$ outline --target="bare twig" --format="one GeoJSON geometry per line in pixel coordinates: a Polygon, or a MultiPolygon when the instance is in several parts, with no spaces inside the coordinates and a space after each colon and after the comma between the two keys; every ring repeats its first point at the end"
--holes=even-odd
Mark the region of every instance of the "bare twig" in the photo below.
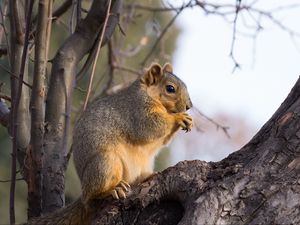
{"type": "Polygon", "coordinates": [[[76,82],[80,81],[84,76],[85,75],[92,64],[94,59],[95,59],[96,52],[97,48],[95,46],[97,42],[98,44],[98,39],[97,39],[94,46],[92,48],[84,64],[80,70],[76,75],[76,82]]]}
{"type": "Polygon", "coordinates": [[[53,20],[52,21],[52,22],[56,22],[54,21],[56,20],[61,16],[70,8],[72,4],[72,0],[65,0],[60,6],[60,7],[55,10],[52,15],[53,20]]]}
{"type": "MultiPolygon", "coordinates": [[[[59,7],[55,10],[54,11],[52,14],[52,22],[54,22],[61,17],[64,13],[68,11],[68,10],[72,5],[72,0],[66,0],[62,3],[61,3],[59,7]]],[[[35,16],[32,22],[33,23],[32,27],[34,27],[33,30],[34,33],[36,28],[35,28],[37,20],[38,19],[36,15],[36,18],[35,16]]]]}
{"type": "Polygon", "coordinates": [[[97,61],[100,51],[103,39],[107,24],[110,13],[111,4],[111,0],[109,0],[108,3],[107,13],[105,19],[101,33],[100,39],[97,48],[97,50],[93,65],[92,70],[92,71],[89,82],[88,89],[86,97],[84,104],[83,110],[85,110],[86,109],[90,94],[92,86],[92,83],[96,67],[97,61]]]}
{"type": "Polygon", "coordinates": [[[156,7],[145,5],[140,4],[136,3],[132,5],[130,5],[124,6],[127,8],[133,8],[141,10],[156,12],[163,12],[178,11],[182,11],[183,9],[193,7],[197,5],[197,2],[195,1],[190,1],[190,3],[184,5],[179,7],[156,7]]]}
{"type": "MultiPolygon", "coordinates": [[[[11,74],[9,75],[15,79],[19,80],[20,82],[20,78],[16,75],[14,74],[6,68],[6,67],[1,64],[0,65],[0,69],[1,69],[8,73],[9,74],[11,74]]],[[[31,89],[32,87],[33,86],[29,84],[23,80],[22,83],[31,89]]]]}
{"type": "Polygon", "coordinates": [[[123,71],[127,72],[140,76],[143,74],[142,71],[138,71],[131,68],[126,67],[119,65],[113,65],[114,67],[114,69],[123,71]]]}
{"type": "Polygon", "coordinates": [[[234,63],[234,67],[232,71],[232,73],[238,68],[240,68],[240,64],[237,61],[234,55],[234,50],[236,39],[237,21],[240,9],[241,1],[242,0],[236,0],[236,10],[234,19],[233,24],[233,32],[231,44],[230,56],[234,63]]]}
{"type": "Polygon", "coordinates": [[[114,66],[116,59],[113,48],[111,39],[108,43],[108,57],[109,73],[109,78],[104,89],[103,88],[103,92],[106,92],[110,87],[112,83],[114,76],[115,69],[114,66]]]}
{"type": "Polygon", "coordinates": [[[220,124],[211,118],[209,117],[205,114],[200,111],[197,107],[193,107],[193,108],[199,115],[203,117],[207,120],[214,125],[215,125],[217,130],[221,129],[228,138],[230,138],[230,136],[228,132],[229,128],[230,127],[226,126],[220,124]]]}
{"type": "MultiPolygon", "coordinates": [[[[2,180],[0,179],[1,184],[2,183],[7,183],[12,181],[8,179],[9,180],[2,180]]],[[[24,178],[16,178],[15,181],[24,181],[24,178]]]]}
{"type": "Polygon", "coordinates": [[[150,51],[145,57],[142,62],[141,65],[144,67],[148,60],[154,52],[156,48],[166,33],[169,28],[170,28],[182,11],[181,9],[180,11],[178,11],[175,15],[169,22],[165,27],[158,38],[157,39],[154,44],[150,51]]]}
{"type": "Polygon", "coordinates": [[[7,101],[11,102],[11,97],[4,94],[0,93],[0,99],[3,99],[7,101]]]}
{"type": "Polygon", "coordinates": [[[255,0],[248,3],[244,3],[240,0],[236,0],[236,4],[224,3],[218,3],[206,1],[198,0],[192,0],[188,3],[180,7],[158,7],[150,6],[139,4],[134,4],[133,6],[127,5],[126,8],[129,9],[133,8],[139,10],[144,10],[152,12],[168,12],[173,11],[177,13],[182,10],[188,8],[192,8],[198,6],[203,10],[206,15],[216,15],[221,17],[229,23],[233,24],[233,30],[232,39],[231,43],[229,56],[232,60],[234,64],[233,73],[240,65],[234,54],[234,50],[237,36],[238,33],[239,35],[237,22],[239,15],[242,16],[244,12],[249,14],[251,20],[255,21],[255,26],[248,27],[254,32],[252,36],[255,40],[260,31],[262,31],[262,27],[261,22],[263,18],[268,20],[278,27],[284,31],[288,33],[291,39],[297,48],[299,48],[295,41],[295,37],[300,38],[300,33],[290,28],[283,23],[275,17],[275,13],[281,12],[285,10],[289,10],[294,9],[300,7],[300,4],[292,4],[284,6],[280,6],[269,10],[263,10],[255,7],[255,4],[259,1],[255,0]],[[234,16],[233,20],[229,19],[233,14],[234,16]],[[255,18],[258,17],[259,19],[255,18]]]}
{"type": "Polygon", "coordinates": [[[74,33],[75,28],[77,21],[77,19],[75,23],[75,21],[77,6],[77,0],[73,0],[72,3],[70,19],[69,26],[69,30],[71,34],[74,33]]]}

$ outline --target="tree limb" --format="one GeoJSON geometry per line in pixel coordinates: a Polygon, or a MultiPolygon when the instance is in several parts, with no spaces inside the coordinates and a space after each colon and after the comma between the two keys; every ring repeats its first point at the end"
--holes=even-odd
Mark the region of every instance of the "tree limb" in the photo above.
{"type": "Polygon", "coordinates": [[[84,103],[83,110],[85,110],[86,109],[90,94],[92,86],[93,79],[95,72],[98,59],[98,58],[100,51],[102,45],[103,39],[107,25],[108,19],[110,14],[111,6],[111,0],[109,0],[108,3],[107,11],[106,16],[104,21],[103,26],[100,37],[99,42],[96,46],[96,53],[92,68],[92,70],[89,82],[86,98],[84,103]]]}
{"type": "Polygon", "coordinates": [[[49,40],[51,31],[52,0],[40,0],[38,5],[37,28],[37,34],[35,38],[35,52],[33,82],[31,100],[31,133],[30,148],[29,148],[31,160],[29,165],[28,187],[28,218],[37,217],[41,215],[42,207],[42,157],[44,150],[44,104],[46,92],[46,73],[48,57],[49,40]]]}

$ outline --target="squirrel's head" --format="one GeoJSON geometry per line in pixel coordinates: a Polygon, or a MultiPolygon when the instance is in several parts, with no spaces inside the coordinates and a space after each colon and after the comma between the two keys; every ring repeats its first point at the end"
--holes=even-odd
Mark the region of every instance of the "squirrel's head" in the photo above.
{"type": "Polygon", "coordinates": [[[155,63],[146,70],[144,74],[141,78],[141,83],[144,85],[149,96],[158,101],[165,107],[168,112],[173,113],[184,112],[192,107],[192,103],[189,96],[186,85],[175,75],[173,73],[172,64],[166,63],[162,68],[159,64],[155,63]]]}

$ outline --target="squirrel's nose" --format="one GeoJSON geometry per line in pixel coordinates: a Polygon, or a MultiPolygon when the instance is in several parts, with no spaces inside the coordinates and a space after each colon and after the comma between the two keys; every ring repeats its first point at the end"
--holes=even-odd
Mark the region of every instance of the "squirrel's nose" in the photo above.
{"type": "Polygon", "coordinates": [[[186,110],[188,110],[193,106],[191,101],[190,99],[186,105],[186,110]]]}

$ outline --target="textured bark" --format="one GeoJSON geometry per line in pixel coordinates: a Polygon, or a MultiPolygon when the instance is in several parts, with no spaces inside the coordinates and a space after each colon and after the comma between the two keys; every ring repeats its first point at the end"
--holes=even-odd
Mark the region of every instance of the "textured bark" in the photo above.
{"type": "Polygon", "coordinates": [[[42,208],[42,164],[44,128],[44,107],[46,87],[45,80],[46,82],[46,72],[48,56],[49,39],[51,27],[52,4],[52,0],[40,0],[38,6],[37,32],[35,40],[35,58],[32,89],[30,111],[31,109],[31,136],[30,147],[29,149],[31,153],[32,163],[29,164],[29,175],[27,180],[28,186],[28,218],[40,216],[42,208]]]}
{"type": "MultiPolygon", "coordinates": [[[[17,114],[14,123],[15,129],[17,129],[17,135],[16,139],[17,149],[17,157],[20,167],[22,173],[25,177],[27,176],[26,167],[24,167],[25,158],[26,152],[30,139],[30,128],[29,97],[29,88],[24,85],[23,86],[16,114],[17,114]]],[[[22,4],[18,5],[20,2],[16,1],[14,9],[18,12],[18,16],[12,16],[10,20],[10,52],[11,50],[10,61],[11,65],[10,65],[12,74],[14,74],[18,77],[20,75],[22,62],[22,57],[24,45],[24,28],[25,24],[24,11],[22,4]]],[[[17,79],[13,76],[11,76],[11,92],[12,104],[16,100],[19,83],[19,79],[17,79]]],[[[27,63],[25,63],[24,73],[23,77],[23,81],[28,82],[28,72],[27,63]]],[[[10,123],[12,123],[12,121],[13,113],[10,113],[10,123]]],[[[12,125],[10,124],[10,134],[12,131],[12,125]]],[[[10,1],[11,5],[14,1],[10,1]]]]}
{"type": "MultiPolygon", "coordinates": [[[[81,59],[90,51],[102,28],[102,25],[105,18],[107,7],[107,1],[103,0],[94,0],[90,10],[85,19],[80,21],[74,33],[69,37],[58,51],[53,61],[49,90],[46,103],[45,128],[44,145],[43,168],[43,209],[43,213],[50,212],[62,207],[64,204],[64,172],[66,164],[67,140],[69,125],[70,110],[72,99],[71,99],[75,78],[76,67],[81,59]]],[[[111,36],[119,20],[121,0],[113,0],[112,13],[110,16],[103,43],[107,42],[111,36]]]]}
{"type": "Polygon", "coordinates": [[[150,224],[235,224],[300,224],[300,78],[287,98],[270,120],[266,123],[252,140],[240,150],[233,153],[220,162],[188,161],[181,162],[150,178],[139,186],[133,188],[132,193],[125,201],[116,201],[109,199],[102,201],[97,201],[92,205],[96,212],[92,224],[141,224],[145,225],[150,224]]]}

